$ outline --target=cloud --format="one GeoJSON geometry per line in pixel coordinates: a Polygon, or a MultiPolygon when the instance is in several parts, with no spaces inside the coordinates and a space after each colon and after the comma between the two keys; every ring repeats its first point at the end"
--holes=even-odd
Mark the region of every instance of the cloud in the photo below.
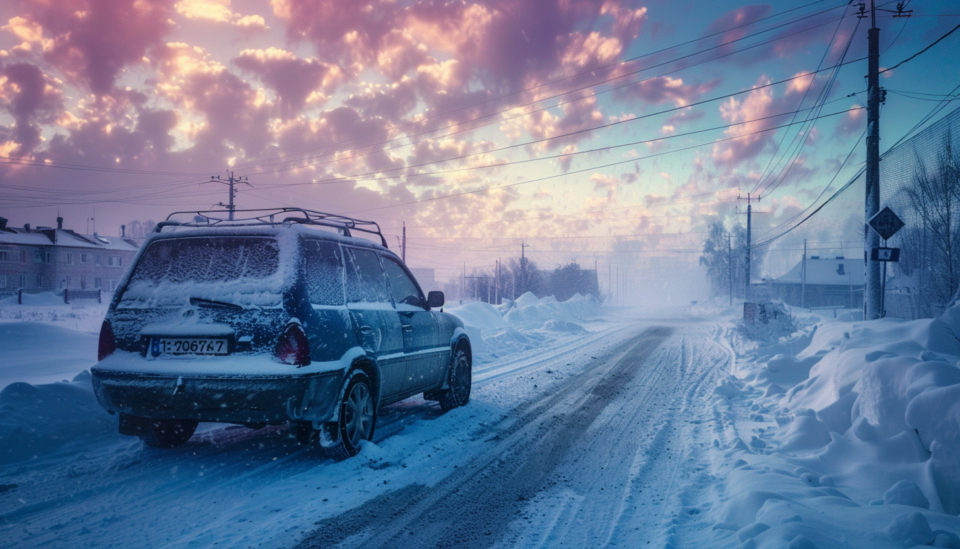
{"type": "Polygon", "coordinates": [[[240,52],[239,56],[231,60],[236,66],[256,74],[271,88],[277,93],[281,118],[287,119],[296,116],[303,108],[311,94],[318,92],[331,94],[342,80],[342,73],[338,66],[324,63],[316,59],[303,59],[286,50],[271,47],[266,49],[247,49],[240,52]]]}
{"type": "Polygon", "coordinates": [[[0,67],[0,105],[14,118],[14,127],[8,139],[18,145],[12,153],[17,156],[29,155],[41,142],[41,124],[53,123],[62,110],[62,93],[55,81],[49,77],[36,65],[28,63],[14,63],[0,67]]]}
{"type": "Polygon", "coordinates": [[[620,91],[620,95],[634,97],[650,103],[656,104],[670,102],[681,108],[697,100],[700,96],[713,90],[719,85],[720,80],[715,80],[702,84],[696,85],[684,84],[682,78],[674,78],[667,76],[662,76],[644,80],[635,86],[631,86],[620,91]]]}
{"type": "Polygon", "coordinates": [[[228,23],[247,33],[263,31],[269,29],[262,15],[241,15],[232,11],[231,0],[180,0],[173,6],[178,13],[188,19],[196,19],[219,23],[228,23]]]}
{"type": "Polygon", "coordinates": [[[866,111],[858,104],[853,104],[849,109],[845,115],[841,116],[835,130],[835,136],[844,139],[860,133],[865,129],[866,111]]]}
{"type": "Polygon", "coordinates": [[[203,151],[213,157],[251,157],[260,153],[273,138],[268,127],[269,115],[273,107],[262,94],[211,57],[205,49],[182,43],[169,43],[157,49],[154,62],[158,70],[157,90],[181,109],[203,115],[203,123],[196,127],[190,136],[203,151]]]}
{"type": "Polygon", "coordinates": [[[170,16],[172,0],[60,0],[54,1],[33,0],[24,3],[24,12],[15,23],[11,20],[12,29],[20,36],[41,40],[43,58],[61,71],[71,82],[82,84],[99,96],[111,93],[116,79],[125,66],[140,62],[150,48],[161,43],[162,37],[171,30],[170,16]]]}

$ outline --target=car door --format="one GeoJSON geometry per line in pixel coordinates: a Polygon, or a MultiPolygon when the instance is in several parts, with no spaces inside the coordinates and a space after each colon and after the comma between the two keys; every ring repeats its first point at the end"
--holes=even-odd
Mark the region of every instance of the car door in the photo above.
{"type": "Polygon", "coordinates": [[[393,306],[384,271],[376,252],[366,249],[344,246],[345,282],[347,307],[358,332],[357,337],[366,351],[376,356],[381,370],[381,399],[390,400],[400,393],[404,379],[406,365],[400,320],[393,306]]]}
{"type": "Polygon", "coordinates": [[[438,344],[438,324],[436,318],[429,310],[422,292],[412,277],[398,261],[388,255],[382,254],[383,266],[389,280],[393,299],[397,310],[403,332],[403,345],[406,358],[406,373],[401,392],[407,394],[434,387],[440,383],[443,370],[442,354],[445,349],[438,344]]]}

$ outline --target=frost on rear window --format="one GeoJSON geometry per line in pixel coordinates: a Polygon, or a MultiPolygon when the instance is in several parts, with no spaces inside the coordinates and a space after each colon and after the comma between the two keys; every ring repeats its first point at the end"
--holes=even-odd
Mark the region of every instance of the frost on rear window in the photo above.
{"type": "Polygon", "coordinates": [[[339,245],[334,242],[311,240],[304,241],[305,279],[310,302],[315,305],[326,305],[335,306],[344,304],[343,269],[339,245]]]}
{"type": "Polygon", "coordinates": [[[132,273],[120,305],[126,307],[137,307],[188,304],[191,297],[221,301],[242,305],[271,306],[279,304],[282,287],[282,278],[279,272],[280,253],[278,244],[274,239],[253,237],[198,237],[159,240],[152,242],[143,254],[132,273]]]}

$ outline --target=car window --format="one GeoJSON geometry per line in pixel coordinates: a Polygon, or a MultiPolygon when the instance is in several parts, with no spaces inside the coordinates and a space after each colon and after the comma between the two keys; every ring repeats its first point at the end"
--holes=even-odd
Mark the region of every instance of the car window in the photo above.
{"type": "Polygon", "coordinates": [[[276,240],[263,237],[226,236],[222,237],[188,237],[157,240],[149,244],[135,266],[124,289],[118,306],[124,308],[156,307],[185,305],[192,298],[208,299],[243,305],[274,306],[280,302],[284,279],[280,270],[280,248],[276,240]]]}
{"type": "Polygon", "coordinates": [[[344,247],[344,254],[347,302],[352,303],[364,302],[369,303],[381,302],[390,304],[391,300],[387,290],[386,277],[376,252],[356,248],[344,247]]]}
{"type": "Polygon", "coordinates": [[[415,283],[401,266],[401,265],[390,257],[382,256],[383,265],[390,283],[391,288],[394,301],[398,304],[404,304],[418,306],[422,306],[424,301],[421,292],[415,283]]]}
{"type": "Polygon", "coordinates": [[[246,237],[222,237],[218,238],[181,238],[156,241],[150,244],[131,275],[131,282],[172,283],[200,283],[228,281],[242,279],[259,279],[271,276],[278,268],[279,248],[273,239],[246,237]]]}
{"type": "Polygon", "coordinates": [[[318,305],[343,305],[344,301],[343,270],[340,247],[337,243],[333,242],[313,240],[305,240],[304,245],[305,273],[305,280],[310,303],[318,305]]]}

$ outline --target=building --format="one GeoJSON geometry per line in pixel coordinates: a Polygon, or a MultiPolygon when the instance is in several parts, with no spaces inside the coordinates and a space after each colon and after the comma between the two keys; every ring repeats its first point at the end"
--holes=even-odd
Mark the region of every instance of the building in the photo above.
{"type": "Polygon", "coordinates": [[[771,281],[772,293],[789,305],[808,307],[831,307],[858,308],[863,302],[864,274],[863,260],[847,259],[841,256],[830,258],[822,258],[818,256],[811,256],[807,261],[802,261],[784,275],[771,281]]]}
{"type": "Polygon", "coordinates": [[[96,234],[84,235],[63,228],[63,218],[57,217],[57,228],[45,227],[31,228],[29,224],[19,228],[7,227],[7,219],[0,217],[0,293],[13,293],[21,289],[33,291],[88,290],[101,289],[106,292],[113,292],[138,249],[136,242],[124,237],[107,237],[96,234]]]}

